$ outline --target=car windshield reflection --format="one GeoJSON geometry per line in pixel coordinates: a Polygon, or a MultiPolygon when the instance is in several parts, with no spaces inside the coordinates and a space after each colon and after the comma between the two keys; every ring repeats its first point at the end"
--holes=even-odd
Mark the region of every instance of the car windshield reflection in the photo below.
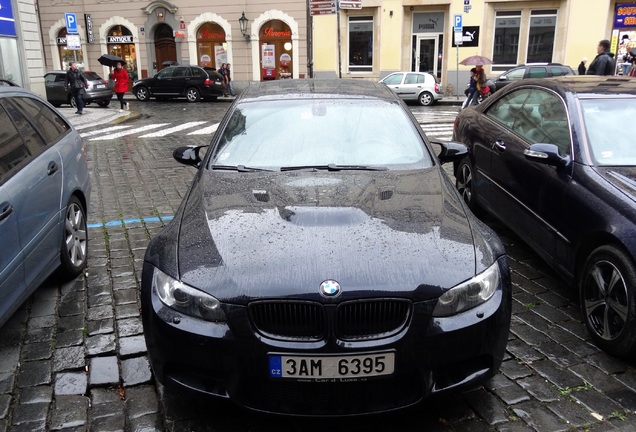
{"type": "Polygon", "coordinates": [[[247,103],[232,116],[211,157],[208,168],[216,165],[245,166],[277,170],[284,166],[286,170],[306,167],[337,166],[363,167],[367,169],[390,166],[390,170],[432,166],[432,160],[425,148],[420,135],[401,107],[392,103],[356,99],[352,100],[325,101],[315,100],[277,101],[247,103]]]}
{"type": "Polygon", "coordinates": [[[596,164],[602,166],[636,166],[636,146],[632,135],[626,128],[626,119],[636,119],[636,99],[617,99],[591,99],[581,100],[583,116],[589,144],[596,164]]]}

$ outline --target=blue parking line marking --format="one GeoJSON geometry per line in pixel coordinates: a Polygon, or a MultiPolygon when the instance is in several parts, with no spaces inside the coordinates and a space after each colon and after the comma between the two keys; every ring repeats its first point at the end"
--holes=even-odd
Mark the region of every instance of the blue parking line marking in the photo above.
{"type": "Polygon", "coordinates": [[[115,220],[104,223],[95,223],[87,224],[87,227],[90,228],[110,227],[135,224],[143,222],[148,223],[153,223],[172,220],[174,216],[163,216],[159,217],[150,217],[142,219],[138,218],[122,220],[115,220]]]}

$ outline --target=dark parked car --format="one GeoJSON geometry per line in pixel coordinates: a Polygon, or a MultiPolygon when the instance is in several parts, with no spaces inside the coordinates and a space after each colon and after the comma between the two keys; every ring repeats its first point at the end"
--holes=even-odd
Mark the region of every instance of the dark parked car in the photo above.
{"type": "Polygon", "coordinates": [[[87,249],[86,212],[89,201],[91,186],[85,150],[79,133],[52,107],[34,94],[18,87],[0,86],[0,123],[2,130],[0,137],[0,237],[2,246],[0,250],[0,325],[4,324],[37,287],[59,267],[66,276],[74,277],[79,274],[86,265],[87,249]]]}
{"type": "Polygon", "coordinates": [[[196,66],[171,66],[163,69],[153,77],[143,79],[136,81],[133,85],[132,91],[138,100],[143,101],[147,101],[152,97],[159,99],[165,99],[179,97],[185,97],[190,102],[196,102],[201,99],[208,100],[215,100],[219,96],[224,96],[224,86],[219,74],[208,71],[202,67],[196,66]]]}
{"type": "MultiPolygon", "coordinates": [[[[76,104],[74,99],[69,91],[65,89],[65,85],[66,71],[61,70],[59,71],[52,71],[44,74],[47,100],[55,107],[59,107],[63,104],[69,104],[76,109],[76,104]]],[[[84,101],[87,105],[94,102],[101,107],[108,107],[113,96],[113,91],[108,82],[101,78],[97,73],[90,71],[83,71],[82,75],[87,79],[88,85],[83,96],[84,101]]]]}
{"type": "Polygon", "coordinates": [[[499,219],[522,238],[566,280],[578,290],[583,318],[592,337],[598,346],[617,356],[631,356],[636,354],[636,174],[636,145],[625,121],[636,117],[636,81],[626,78],[581,76],[524,81],[512,84],[473,109],[462,111],[456,119],[454,139],[469,145],[470,153],[456,167],[457,187],[473,210],[484,209],[499,219]]]}
{"type": "Polygon", "coordinates": [[[182,147],[173,152],[177,160],[199,170],[173,221],[149,243],[143,268],[141,298],[144,333],[154,374],[163,385],[225,398],[254,410],[295,415],[342,415],[386,411],[409,406],[434,393],[478,385],[496,374],[504,355],[511,316],[511,289],[508,262],[500,240],[466,208],[441,164],[466,155],[466,146],[445,142],[438,157],[406,105],[383,84],[354,80],[282,80],[254,84],[241,93],[227,112],[202,161],[199,147],[182,147]]]}
{"type": "Polygon", "coordinates": [[[568,66],[557,63],[531,63],[529,64],[519,65],[503,73],[493,80],[494,86],[491,90],[493,92],[501,89],[511,83],[522,79],[537,78],[543,78],[568,75],[575,75],[574,71],[568,66]]]}

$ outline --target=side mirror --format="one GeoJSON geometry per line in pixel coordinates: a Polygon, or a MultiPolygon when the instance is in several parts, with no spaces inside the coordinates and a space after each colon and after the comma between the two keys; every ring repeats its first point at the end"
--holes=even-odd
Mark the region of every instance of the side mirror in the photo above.
{"type": "Polygon", "coordinates": [[[185,146],[179,147],[173,151],[173,158],[177,161],[182,164],[199,168],[200,164],[202,160],[199,154],[202,148],[208,147],[208,145],[201,145],[197,146],[185,146]]]}
{"type": "Polygon", "coordinates": [[[454,142],[442,142],[432,141],[432,144],[440,145],[441,150],[438,156],[440,163],[443,164],[449,162],[458,161],[464,158],[468,153],[468,148],[465,144],[454,142]]]}
{"type": "Polygon", "coordinates": [[[559,167],[565,167],[569,165],[571,161],[570,155],[560,156],[559,149],[555,144],[536,143],[538,144],[532,144],[528,149],[524,150],[524,155],[526,159],[538,163],[559,167]]]}
{"type": "Polygon", "coordinates": [[[501,81],[507,81],[508,79],[509,78],[505,75],[502,75],[498,77],[498,80],[501,81]]]}

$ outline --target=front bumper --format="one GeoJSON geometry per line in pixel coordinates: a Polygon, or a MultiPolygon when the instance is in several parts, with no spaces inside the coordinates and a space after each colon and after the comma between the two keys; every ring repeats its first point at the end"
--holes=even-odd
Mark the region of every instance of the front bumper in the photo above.
{"type": "Polygon", "coordinates": [[[501,286],[490,300],[476,308],[451,317],[434,319],[431,314],[436,301],[414,303],[410,321],[403,331],[385,339],[342,342],[330,335],[318,343],[272,340],[254,331],[245,306],[227,306],[228,323],[213,323],[185,316],[164,306],[151,290],[153,266],[145,262],[142,280],[142,314],[146,341],[152,367],[157,379],[169,388],[182,389],[229,399],[249,409],[280,414],[316,416],[340,416],[384,412],[408,407],[433,394],[453,389],[474,387],[491,378],[498,370],[502,362],[508,337],[511,312],[511,292],[507,259],[503,256],[499,261],[502,277],[501,286]],[[395,351],[395,372],[389,376],[352,380],[300,381],[269,377],[267,354],[273,352],[311,355],[332,354],[343,355],[375,352],[389,350],[395,351]]]}

